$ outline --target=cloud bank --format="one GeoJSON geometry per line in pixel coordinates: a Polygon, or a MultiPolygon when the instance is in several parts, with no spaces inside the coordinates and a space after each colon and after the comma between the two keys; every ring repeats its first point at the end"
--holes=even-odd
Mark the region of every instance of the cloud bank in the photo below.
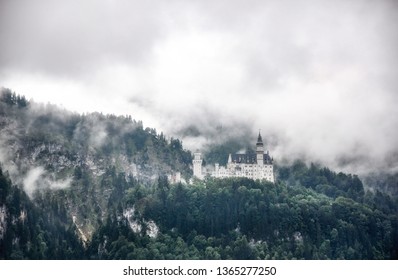
{"type": "Polygon", "coordinates": [[[134,1],[20,1],[3,1],[0,5],[0,80],[3,85],[38,101],[52,102],[80,112],[95,111],[118,114],[128,114],[169,135],[182,137],[185,146],[194,149],[235,137],[254,142],[259,128],[271,153],[279,161],[302,158],[308,161],[316,161],[341,170],[358,173],[380,170],[398,171],[397,127],[398,123],[397,34],[398,4],[393,0],[370,1],[364,0],[342,1],[237,1],[134,1]]]}

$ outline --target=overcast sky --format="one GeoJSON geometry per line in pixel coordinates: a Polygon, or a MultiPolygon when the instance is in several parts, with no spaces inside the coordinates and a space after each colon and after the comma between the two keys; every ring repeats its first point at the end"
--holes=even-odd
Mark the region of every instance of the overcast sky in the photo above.
{"type": "Polygon", "coordinates": [[[214,140],[217,133],[224,139],[244,136],[254,143],[259,128],[270,152],[278,160],[304,157],[309,161],[319,161],[333,168],[358,173],[379,169],[398,171],[398,79],[397,75],[398,49],[398,2],[393,0],[332,0],[328,1],[264,0],[141,1],[127,0],[58,1],[50,0],[0,0],[0,84],[36,101],[60,104],[69,109],[80,112],[100,111],[104,113],[127,114],[170,136],[180,136],[188,149],[202,148],[214,140]]]}

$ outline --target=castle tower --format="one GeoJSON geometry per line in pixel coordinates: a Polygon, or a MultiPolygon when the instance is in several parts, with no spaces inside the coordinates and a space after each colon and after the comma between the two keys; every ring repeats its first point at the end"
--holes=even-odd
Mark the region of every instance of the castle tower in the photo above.
{"type": "Polygon", "coordinates": [[[264,146],[260,132],[259,133],[256,145],[256,156],[257,164],[262,166],[264,163],[264,146]]]}
{"type": "Polygon", "coordinates": [[[194,153],[194,158],[192,162],[193,164],[193,175],[198,178],[201,179],[203,179],[202,166],[203,158],[202,160],[201,153],[197,151],[197,152],[194,153]]]}

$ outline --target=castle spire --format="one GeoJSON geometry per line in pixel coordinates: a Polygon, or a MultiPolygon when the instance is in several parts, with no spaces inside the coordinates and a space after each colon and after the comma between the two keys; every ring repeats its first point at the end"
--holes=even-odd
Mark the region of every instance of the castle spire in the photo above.
{"type": "Polygon", "coordinates": [[[263,142],[261,134],[261,130],[259,130],[258,138],[257,141],[256,145],[258,146],[262,145],[260,146],[263,146],[263,142]]]}
{"type": "Polygon", "coordinates": [[[261,135],[260,130],[258,136],[258,137],[256,145],[256,160],[258,165],[262,166],[264,163],[264,146],[261,135]]]}

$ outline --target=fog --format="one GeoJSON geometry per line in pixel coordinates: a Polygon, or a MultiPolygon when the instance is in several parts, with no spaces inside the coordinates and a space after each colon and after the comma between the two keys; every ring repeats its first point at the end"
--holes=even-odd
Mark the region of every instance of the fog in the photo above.
{"type": "Polygon", "coordinates": [[[47,189],[51,189],[53,190],[69,188],[71,186],[72,178],[68,178],[64,180],[54,180],[51,175],[46,171],[44,167],[40,166],[30,169],[22,180],[22,184],[26,193],[30,196],[34,195],[35,191],[40,190],[47,189]]]}
{"type": "MultiPolygon", "coordinates": [[[[272,156],[281,163],[298,159],[319,162],[335,169],[356,173],[382,170],[392,172],[398,172],[397,128],[398,124],[397,34],[398,6],[394,0],[306,1],[283,0],[279,1],[116,1],[18,1],[0,2],[0,84],[39,102],[62,104],[65,108],[79,112],[99,111],[104,113],[127,114],[170,136],[181,137],[186,148],[204,150],[210,145],[232,139],[242,139],[242,148],[255,141],[259,128],[272,156]]],[[[101,145],[102,136],[92,145],[101,145]]]]}

